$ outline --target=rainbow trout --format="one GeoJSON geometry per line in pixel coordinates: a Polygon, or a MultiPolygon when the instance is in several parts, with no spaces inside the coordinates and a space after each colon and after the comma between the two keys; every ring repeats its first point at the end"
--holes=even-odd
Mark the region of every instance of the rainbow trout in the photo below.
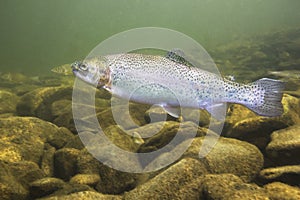
{"type": "Polygon", "coordinates": [[[114,95],[123,98],[136,102],[159,105],[165,109],[167,113],[175,117],[179,117],[178,107],[196,108],[205,109],[212,114],[213,117],[218,118],[213,111],[227,102],[241,104],[247,107],[259,115],[272,117],[281,115],[283,111],[283,107],[281,103],[282,95],[282,91],[284,87],[284,83],[280,81],[266,78],[263,78],[249,84],[242,84],[224,79],[216,74],[191,66],[181,57],[176,55],[164,57],[162,56],[126,53],[127,54],[119,54],[95,57],[80,62],[76,62],[71,65],[74,75],[80,79],[99,88],[103,88],[109,91],[114,95]]]}

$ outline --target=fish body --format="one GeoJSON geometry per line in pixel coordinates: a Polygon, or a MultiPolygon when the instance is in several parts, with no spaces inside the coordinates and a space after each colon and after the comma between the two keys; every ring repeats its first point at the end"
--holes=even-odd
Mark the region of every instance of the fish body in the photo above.
{"type": "Polygon", "coordinates": [[[88,59],[81,62],[75,62],[72,66],[74,75],[86,82],[96,86],[110,91],[113,95],[133,101],[142,103],[159,105],[164,108],[167,112],[173,116],[178,117],[178,113],[175,108],[182,107],[205,109],[213,115],[213,110],[227,102],[236,103],[244,105],[260,115],[267,116],[276,116],[281,115],[283,110],[281,102],[283,86],[283,82],[271,79],[264,78],[249,84],[241,84],[225,79],[218,75],[192,66],[185,65],[185,62],[173,60],[166,57],[161,56],[138,54],[117,54],[88,59]]]}

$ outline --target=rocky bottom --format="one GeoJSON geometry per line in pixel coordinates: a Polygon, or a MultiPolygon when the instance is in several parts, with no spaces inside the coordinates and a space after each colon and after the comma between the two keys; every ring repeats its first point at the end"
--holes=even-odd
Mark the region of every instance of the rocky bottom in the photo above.
{"type": "MultiPolygon", "coordinates": [[[[80,140],[73,122],[70,95],[73,88],[59,86],[38,88],[21,96],[15,105],[15,110],[1,114],[0,123],[0,199],[177,199],[300,199],[299,181],[300,169],[298,156],[300,151],[300,120],[299,116],[300,110],[299,99],[285,94],[283,99],[284,113],[281,117],[269,118],[257,116],[246,108],[238,105],[230,105],[228,111],[222,135],[208,155],[203,158],[199,158],[199,151],[207,134],[213,134],[208,131],[209,115],[204,111],[200,112],[200,127],[190,120],[179,122],[169,116],[165,122],[159,121],[150,123],[151,115],[166,115],[161,111],[149,112],[146,105],[130,103],[129,112],[123,112],[125,116],[129,115],[141,126],[135,127],[125,123],[123,129],[114,122],[107,94],[103,93],[98,93],[99,100],[96,105],[97,116],[106,136],[117,146],[131,152],[143,153],[157,150],[167,145],[176,135],[181,134],[182,142],[174,146],[179,146],[186,142],[191,142],[189,147],[180,158],[172,164],[157,171],[145,173],[129,173],[116,170],[100,162],[90,154],[80,140]],[[195,138],[186,137],[195,129],[195,138]],[[149,135],[155,133],[152,137],[143,138],[138,135],[149,135]]],[[[131,161],[116,157],[115,161],[125,166],[133,167],[131,161]]],[[[145,169],[157,161],[154,158],[147,163],[140,163],[141,167],[145,169]]],[[[159,157],[168,158],[172,157],[172,152],[165,151],[159,157]]],[[[13,94],[7,91],[1,92],[8,96],[13,94]]],[[[193,119],[194,111],[188,116],[193,119]]],[[[136,160],[141,159],[137,154],[136,160]]],[[[13,101],[7,98],[8,103],[13,101]]]]}

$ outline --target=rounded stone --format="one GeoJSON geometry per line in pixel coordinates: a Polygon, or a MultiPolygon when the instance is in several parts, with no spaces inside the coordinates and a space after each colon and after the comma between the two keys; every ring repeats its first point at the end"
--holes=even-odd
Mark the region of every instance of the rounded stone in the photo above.
{"type": "Polygon", "coordinates": [[[191,145],[188,150],[184,153],[183,157],[192,157],[196,159],[199,159],[206,165],[208,170],[212,173],[220,174],[221,173],[230,173],[234,174],[239,177],[245,182],[249,182],[255,178],[259,173],[263,165],[264,160],[262,154],[257,147],[249,143],[241,141],[235,139],[227,138],[220,137],[217,142],[210,151],[204,158],[199,158],[199,151],[203,143],[204,137],[200,137],[194,139],[191,145]]]}

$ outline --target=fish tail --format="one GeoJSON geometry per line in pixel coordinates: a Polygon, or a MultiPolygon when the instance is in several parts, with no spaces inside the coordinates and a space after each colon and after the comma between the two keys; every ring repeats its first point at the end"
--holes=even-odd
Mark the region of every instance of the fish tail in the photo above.
{"type": "Polygon", "coordinates": [[[284,82],[277,80],[267,78],[263,78],[251,83],[251,87],[254,88],[254,95],[259,98],[259,102],[253,103],[246,105],[247,107],[256,113],[263,116],[273,117],[280,116],[283,112],[283,106],[281,102],[283,94],[284,84],[284,82]]]}

